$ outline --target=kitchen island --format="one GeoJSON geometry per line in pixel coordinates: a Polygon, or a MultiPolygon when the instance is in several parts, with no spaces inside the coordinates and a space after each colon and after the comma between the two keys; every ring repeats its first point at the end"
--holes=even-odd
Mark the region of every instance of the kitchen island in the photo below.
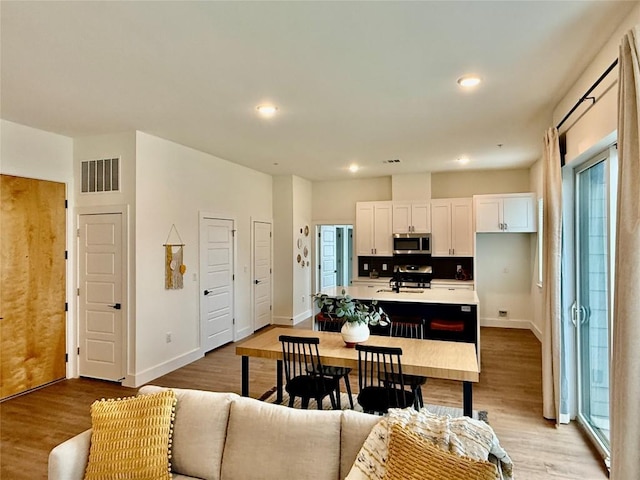
{"type": "MultiPolygon", "coordinates": [[[[424,320],[424,333],[425,339],[467,342],[475,344],[478,360],[478,366],[480,366],[480,338],[478,297],[476,290],[462,290],[401,288],[400,292],[396,292],[385,286],[376,287],[356,286],[337,286],[321,290],[321,294],[334,298],[348,295],[355,299],[367,302],[375,300],[391,319],[410,319],[414,321],[424,320]]],[[[373,334],[385,332],[373,330],[373,334]]]]}

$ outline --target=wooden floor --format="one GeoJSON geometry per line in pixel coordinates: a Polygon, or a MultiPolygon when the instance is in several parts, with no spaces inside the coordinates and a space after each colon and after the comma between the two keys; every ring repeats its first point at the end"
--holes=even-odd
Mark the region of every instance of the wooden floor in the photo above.
{"type": "MultiPolygon", "coordinates": [[[[530,331],[482,328],[482,371],[479,384],[474,385],[474,408],[488,411],[489,421],[514,462],[517,480],[567,479],[584,480],[603,480],[607,478],[602,462],[581,433],[575,422],[558,427],[542,418],[540,344],[530,331]]],[[[95,399],[128,396],[136,391],[107,382],[72,378],[0,404],[0,478],[4,480],[46,479],[48,453],[57,444],[90,427],[89,406],[95,399]]],[[[211,352],[196,362],[155,380],[153,384],[181,388],[240,392],[241,360],[235,354],[235,346],[231,344],[211,352]]],[[[429,380],[424,390],[426,403],[461,406],[462,390],[458,382],[429,380]]],[[[250,363],[250,396],[258,397],[275,384],[275,361],[251,358],[250,363]]],[[[355,386],[357,377],[350,382],[355,386]]]]}

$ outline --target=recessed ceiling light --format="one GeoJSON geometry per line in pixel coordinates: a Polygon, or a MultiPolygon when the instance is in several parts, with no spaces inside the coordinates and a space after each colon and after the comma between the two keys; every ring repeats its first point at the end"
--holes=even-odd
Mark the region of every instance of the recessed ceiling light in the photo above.
{"type": "Polygon", "coordinates": [[[467,75],[460,77],[457,81],[458,84],[463,87],[467,88],[477,86],[481,81],[480,77],[479,77],[475,75],[467,75]]]}
{"type": "Polygon", "coordinates": [[[359,170],[359,166],[356,164],[351,164],[349,167],[349,171],[353,173],[357,172],[359,170]]]}
{"type": "Polygon", "coordinates": [[[263,105],[260,105],[256,107],[257,110],[260,115],[267,118],[270,117],[274,116],[277,111],[277,107],[273,105],[267,104],[263,105]]]}
{"type": "Polygon", "coordinates": [[[469,163],[469,158],[465,157],[461,157],[457,159],[457,162],[461,164],[461,165],[465,165],[469,163]]]}

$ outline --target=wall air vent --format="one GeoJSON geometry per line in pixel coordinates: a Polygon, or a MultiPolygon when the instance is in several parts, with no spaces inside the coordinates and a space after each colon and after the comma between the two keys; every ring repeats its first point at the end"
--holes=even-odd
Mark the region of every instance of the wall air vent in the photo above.
{"type": "Polygon", "coordinates": [[[90,160],[81,162],[82,173],[81,178],[81,193],[92,193],[120,191],[120,181],[119,158],[110,158],[108,159],[90,160]]]}
{"type": "Polygon", "coordinates": [[[389,159],[387,160],[383,160],[383,163],[388,164],[396,164],[401,162],[400,159],[389,159]]]}

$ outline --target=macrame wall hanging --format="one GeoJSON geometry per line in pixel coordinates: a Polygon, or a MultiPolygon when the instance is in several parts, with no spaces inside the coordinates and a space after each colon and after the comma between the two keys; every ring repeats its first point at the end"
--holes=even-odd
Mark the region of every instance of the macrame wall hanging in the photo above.
{"type": "Polygon", "coordinates": [[[183,277],[186,270],[186,265],[183,264],[183,254],[184,244],[174,224],[172,225],[166,241],[164,245],[165,249],[165,289],[183,289],[183,277]],[[174,231],[180,243],[171,243],[170,240],[171,236],[174,231]]]}

